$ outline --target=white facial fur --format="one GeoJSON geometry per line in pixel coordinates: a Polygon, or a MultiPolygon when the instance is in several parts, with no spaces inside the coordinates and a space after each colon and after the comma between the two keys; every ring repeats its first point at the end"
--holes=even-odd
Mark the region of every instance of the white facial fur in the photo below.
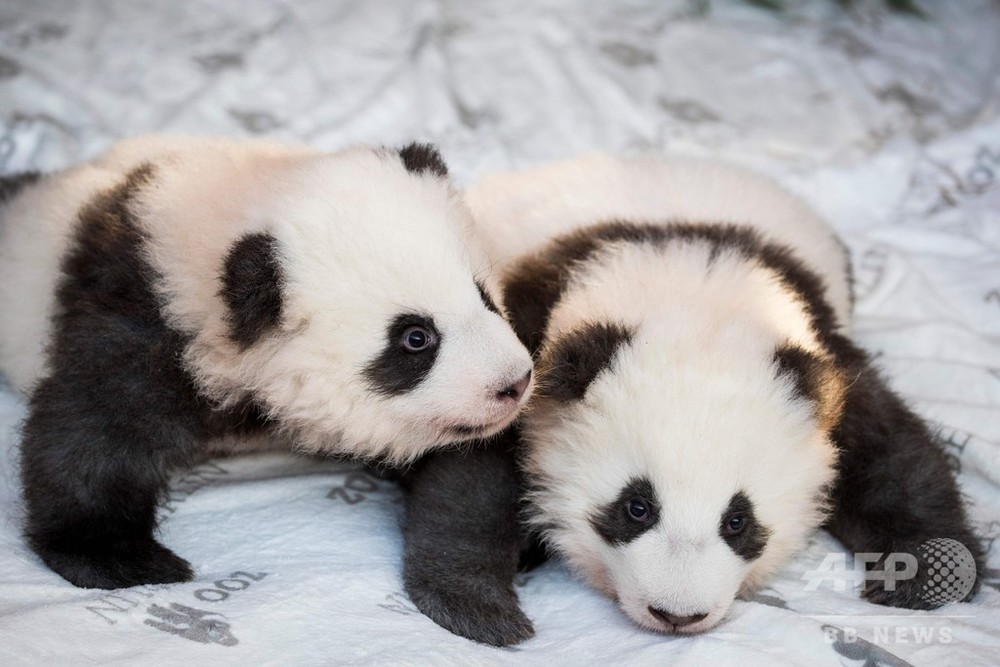
{"type": "Polygon", "coordinates": [[[534,521],[573,568],[591,584],[616,598],[626,614],[645,628],[671,630],[649,612],[650,605],[680,616],[707,614],[705,619],[676,630],[695,633],[712,627],[724,617],[737,593],[758,584],[800,546],[824,516],[820,491],[833,477],[834,451],[807,400],[795,396],[791,380],[777,377],[772,355],[779,346],[790,342],[816,352],[817,344],[806,323],[801,303],[779,284],[771,270],[725,252],[707,269],[710,254],[707,245],[672,244],[664,251],[648,245],[616,244],[577,274],[551,314],[539,368],[544,373],[546,356],[562,337],[587,322],[618,322],[635,331],[630,343],[620,346],[611,367],[596,377],[580,402],[537,398],[523,419],[534,521]],[[591,523],[597,510],[615,500],[629,479],[648,478],[662,508],[656,526],[625,545],[608,544],[591,523]],[[763,553],[749,562],[737,555],[720,537],[722,515],[733,495],[741,491],[751,500],[757,520],[770,531],[763,553]]]}
{"type": "MultiPolygon", "coordinates": [[[[429,172],[408,172],[394,151],[361,147],[326,155],[303,148],[219,140],[147,138],[124,142],[86,168],[101,172],[109,184],[146,160],[154,165],[154,186],[143,189],[132,207],[148,236],[149,260],[160,275],[165,314],[171,325],[192,337],[184,362],[203,391],[222,405],[255,395],[302,448],[408,460],[434,446],[459,440],[455,426],[482,426],[476,437],[493,434],[512,420],[531,388],[517,401],[497,401],[497,392],[520,380],[531,368],[530,358],[501,316],[486,309],[473,280],[480,279],[493,291],[486,260],[474,243],[468,211],[446,181],[429,172]],[[225,305],[220,297],[220,275],[227,252],[243,235],[265,232],[277,239],[283,281],[281,326],[244,350],[230,339],[225,305]],[[375,392],[363,374],[366,366],[386,345],[386,328],[396,314],[410,312],[431,316],[441,336],[441,347],[430,374],[414,389],[397,397],[375,392]]],[[[76,183],[70,171],[53,179],[37,204],[56,198],[76,183]]],[[[39,362],[14,380],[27,389],[42,368],[39,362]]],[[[27,280],[25,266],[9,266],[14,291],[27,280]]],[[[74,218],[59,209],[53,225],[64,224],[63,246],[74,218]]],[[[47,310],[40,316],[25,314],[42,333],[47,337],[47,310]]],[[[71,200],[77,207],[94,193],[86,189],[71,200]]],[[[57,262],[50,262],[46,275],[57,276],[57,262]]],[[[51,293],[50,283],[33,291],[51,293]]]]}

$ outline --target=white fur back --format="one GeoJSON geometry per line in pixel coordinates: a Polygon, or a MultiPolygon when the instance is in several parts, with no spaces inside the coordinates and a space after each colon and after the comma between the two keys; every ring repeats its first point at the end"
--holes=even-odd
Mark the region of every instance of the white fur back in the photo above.
{"type": "Polygon", "coordinates": [[[113,187],[122,176],[118,172],[83,164],[35,184],[28,185],[6,205],[0,207],[0,303],[4,306],[0,321],[0,367],[17,389],[27,393],[43,371],[45,346],[51,330],[51,317],[55,304],[54,292],[60,275],[59,265],[69,242],[77,211],[96,192],[113,187]]]}
{"type": "MultiPolygon", "coordinates": [[[[28,185],[0,210],[0,301],[4,306],[4,317],[0,319],[0,367],[19,391],[28,392],[44,368],[44,349],[51,330],[51,316],[55,305],[54,292],[60,275],[59,267],[77,223],[79,210],[98,193],[108,191],[118,185],[127,174],[144,162],[159,163],[169,155],[175,160],[200,154],[208,147],[229,152],[258,155],[263,145],[230,140],[193,137],[149,135],[121,141],[93,161],[45,176],[38,182],[28,185]]],[[[276,144],[267,144],[267,150],[276,154],[291,152],[289,148],[276,144]]]]}
{"type": "Polygon", "coordinates": [[[467,189],[465,195],[489,255],[501,270],[516,258],[539,248],[554,236],[594,223],[614,220],[657,223],[671,222],[743,224],[758,230],[767,238],[787,245],[826,283],[829,299],[843,328],[848,328],[851,320],[851,304],[845,251],[827,224],[810,208],[769,179],[744,169],[715,161],[654,156],[622,158],[601,154],[592,154],[527,170],[488,175],[467,189]]]}

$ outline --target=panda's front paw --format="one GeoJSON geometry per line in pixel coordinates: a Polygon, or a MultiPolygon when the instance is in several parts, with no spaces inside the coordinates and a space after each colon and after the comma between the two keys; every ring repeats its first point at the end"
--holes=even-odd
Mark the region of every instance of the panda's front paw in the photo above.
{"type": "Polygon", "coordinates": [[[978,589],[978,576],[977,567],[982,561],[960,541],[948,538],[928,539],[918,545],[899,548],[883,557],[867,574],[862,596],[873,603],[887,606],[914,609],[934,609],[953,602],[968,601],[978,589]]]}
{"type": "Polygon", "coordinates": [[[914,609],[932,609],[940,605],[932,605],[921,597],[921,593],[926,583],[919,578],[908,580],[895,582],[894,588],[890,591],[886,582],[878,580],[870,580],[866,582],[861,594],[865,599],[874,604],[895,607],[914,609]]]}
{"type": "Polygon", "coordinates": [[[126,544],[110,548],[75,551],[41,548],[37,549],[40,556],[49,567],[72,584],[81,588],[116,589],[141,585],[178,583],[190,580],[193,576],[192,568],[188,562],[151,538],[147,540],[130,541],[126,544]]]}
{"type": "Polygon", "coordinates": [[[533,625],[521,610],[517,596],[510,586],[505,586],[498,582],[452,580],[447,588],[435,586],[414,577],[406,577],[407,594],[418,609],[436,623],[454,634],[485,644],[496,646],[509,646],[531,638],[534,634],[533,625]]]}

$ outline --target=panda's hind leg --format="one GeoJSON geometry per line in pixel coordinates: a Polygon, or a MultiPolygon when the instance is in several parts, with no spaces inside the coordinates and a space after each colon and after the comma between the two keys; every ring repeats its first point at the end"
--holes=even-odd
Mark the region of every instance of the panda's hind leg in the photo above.
{"type": "Polygon", "coordinates": [[[32,390],[21,442],[21,473],[25,503],[25,534],[29,544],[50,567],[76,586],[106,588],[183,581],[193,576],[189,565],[155,540],[156,505],[165,490],[169,468],[186,464],[211,431],[214,412],[198,394],[193,380],[181,364],[187,339],[164,322],[154,287],[159,275],[147,261],[147,236],[132,209],[133,198],[154,179],[154,169],[146,164],[129,173],[115,188],[95,194],[78,212],[75,232],[61,263],[42,380],[32,390]]]}
{"type": "Polygon", "coordinates": [[[33,391],[22,435],[21,470],[26,511],[25,534],[31,547],[53,570],[78,587],[107,589],[190,580],[193,574],[190,565],[154,539],[157,504],[164,492],[170,467],[186,464],[198,444],[200,418],[197,397],[177,361],[178,347],[139,320],[90,313],[64,317],[50,350],[48,374],[33,391]]]}

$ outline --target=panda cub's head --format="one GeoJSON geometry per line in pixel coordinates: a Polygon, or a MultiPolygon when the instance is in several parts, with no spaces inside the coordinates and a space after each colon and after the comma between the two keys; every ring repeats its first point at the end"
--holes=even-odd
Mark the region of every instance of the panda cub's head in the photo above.
{"type": "Polygon", "coordinates": [[[802,545],[824,516],[824,492],[833,477],[835,452],[827,434],[841,402],[842,380],[815,337],[807,306],[776,268],[756,253],[761,246],[754,235],[725,227],[622,225],[598,226],[557,240],[543,252],[520,263],[505,286],[505,300],[521,337],[537,348],[538,392],[522,422],[532,521],[558,553],[592,585],[612,596],[636,623],[653,630],[688,633],[710,629],[725,616],[737,594],[757,584],[802,545]],[[545,332],[533,344],[531,332],[545,332]]]}
{"type": "MultiPolygon", "coordinates": [[[[216,202],[216,214],[241,220],[217,267],[211,295],[186,286],[183,270],[166,272],[171,306],[194,336],[185,357],[199,384],[222,402],[251,399],[307,449],[383,457],[396,462],[409,460],[438,445],[492,435],[510,423],[531,392],[531,360],[493,301],[489,265],[474,243],[468,211],[450,185],[444,163],[431,146],[413,144],[399,151],[364,147],[327,154],[296,154],[244,163],[236,171],[248,180],[225,188],[239,193],[237,211],[226,213],[226,202],[216,202]],[[218,304],[219,311],[204,308],[204,303],[218,304]]],[[[163,243],[163,255],[184,245],[163,243]]],[[[201,249],[192,246],[188,254],[197,258],[201,249]]]]}

